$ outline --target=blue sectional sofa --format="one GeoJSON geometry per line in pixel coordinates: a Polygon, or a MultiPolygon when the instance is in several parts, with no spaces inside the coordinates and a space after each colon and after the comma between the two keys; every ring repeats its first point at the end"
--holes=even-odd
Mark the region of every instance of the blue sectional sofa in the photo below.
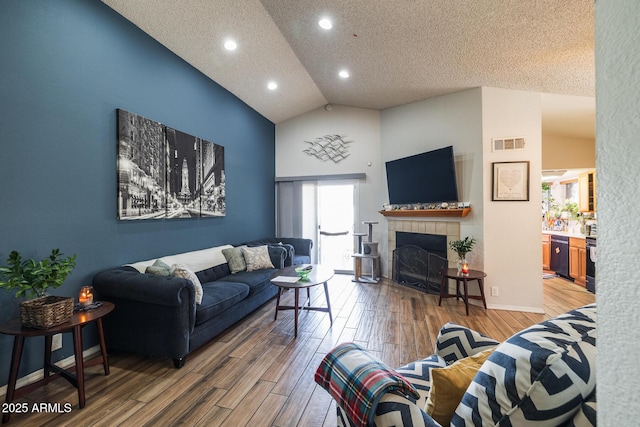
{"type": "MultiPolygon", "coordinates": [[[[189,271],[195,273],[197,279],[151,274],[148,268],[159,262],[158,258],[113,268],[97,273],[93,278],[93,285],[98,299],[115,303],[115,310],[104,319],[104,329],[108,348],[152,356],[173,359],[176,369],[183,366],[187,355],[277,295],[277,287],[270,283],[269,276],[284,265],[292,251],[278,238],[275,243],[266,245],[270,260],[274,268],[262,268],[251,271],[240,271],[232,274],[222,250],[235,248],[231,245],[227,245],[162,257],[159,260],[167,266],[183,265],[189,271]],[[193,284],[199,281],[200,287],[193,284]]],[[[310,239],[287,239],[294,248],[310,248],[310,239]]],[[[264,246],[262,241],[254,241],[243,244],[247,246],[264,246]]]]}

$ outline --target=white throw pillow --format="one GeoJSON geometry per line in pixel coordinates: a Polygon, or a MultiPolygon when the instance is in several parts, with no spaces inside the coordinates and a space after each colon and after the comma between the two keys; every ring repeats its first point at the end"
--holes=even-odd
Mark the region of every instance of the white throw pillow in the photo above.
{"type": "Polygon", "coordinates": [[[203,289],[200,281],[194,272],[185,266],[181,264],[173,264],[172,267],[171,276],[176,277],[184,278],[189,280],[193,283],[195,290],[195,296],[196,304],[200,304],[202,301],[203,293],[203,289]]]}

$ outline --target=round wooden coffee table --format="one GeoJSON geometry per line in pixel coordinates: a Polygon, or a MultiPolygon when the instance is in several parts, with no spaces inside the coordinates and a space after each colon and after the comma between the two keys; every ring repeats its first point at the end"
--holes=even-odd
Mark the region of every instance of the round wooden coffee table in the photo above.
{"type": "Polygon", "coordinates": [[[274,320],[277,320],[278,311],[287,310],[295,310],[294,325],[294,335],[297,339],[298,325],[298,316],[301,309],[328,312],[331,324],[332,318],[327,282],[334,276],[334,270],[328,267],[317,264],[303,264],[303,265],[290,266],[275,272],[270,276],[269,281],[279,287],[274,320]],[[322,284],[323,284],[327,303],[327,307],[311,307],[310,302],[310,288],[322,284]],[[294,306],[280,305],[280,299],[284,289],[294,289],[294,306]],[[301,280],[295,268],[307,266],[311,265],[313,268],[306,280],[301,280]],[[301,305],[299,303],[299,290],[307,288],[307,301],[301,305]],[[294,281],[295,278],[299,279],[294,281]]]}

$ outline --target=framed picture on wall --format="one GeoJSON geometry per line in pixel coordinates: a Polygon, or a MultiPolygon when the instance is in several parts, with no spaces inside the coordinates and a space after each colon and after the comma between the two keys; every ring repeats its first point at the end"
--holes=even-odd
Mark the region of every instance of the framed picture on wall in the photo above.
{"type": "Polygon", "coordinates": [[[516,161],[512,162],[493,162],[492,185],[492,201],[529,201],[529,161],[516,161]]]}
{"type": "Polygon", "coordinates": [[[118,108],[118,219],[125,220],[213,217],[222,217],[226,215],[226,204],[224,147],[214,143],[169,127],[157,122],[118,108]]]}

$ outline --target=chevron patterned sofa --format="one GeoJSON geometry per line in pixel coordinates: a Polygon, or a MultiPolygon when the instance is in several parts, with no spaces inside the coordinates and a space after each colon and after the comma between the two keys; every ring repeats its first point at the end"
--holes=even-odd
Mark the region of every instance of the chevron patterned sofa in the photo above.
{"type": "Polygon", "coordinates": [[[339,345],[326,356],[316,372],[316,379],[337,401],[337,425],[347,427],[374,426],[504,426],[596,426],[595,366],[596,348],[596,304],[591,304],[529,327],[500,343],[477,332],[452,323],[443,326],[437,338],[435,354],[395,370],[389,368],[366,351],[351,343],[339,345]],[[455,375],[449,379],[449,371],[469,368],[475,358],[481,358],[476,368],[471,368],[470,382],[456,383],[455,375]],[[447,400],[449,393],[458,386],[463,397],[447,400]],[[436,393],[441,400],[432,401],[436,393]],[[446,414],[448,406],[455,412],[446,414]]]}

